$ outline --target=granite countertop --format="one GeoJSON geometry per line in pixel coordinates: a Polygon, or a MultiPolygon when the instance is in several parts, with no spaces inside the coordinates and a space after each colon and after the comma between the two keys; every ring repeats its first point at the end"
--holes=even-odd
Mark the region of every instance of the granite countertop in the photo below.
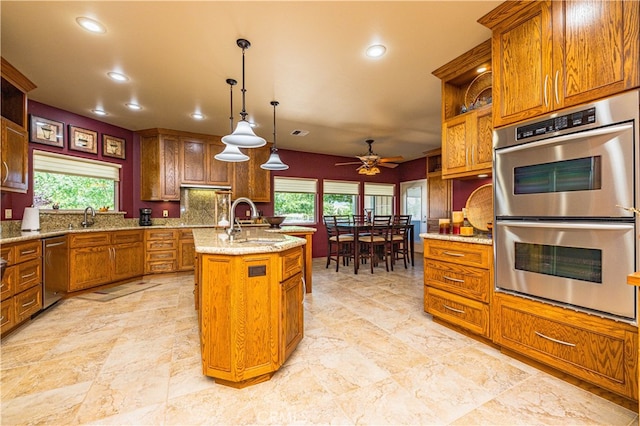
{"type": "Polygon", "coordinates": [[[272,229],[257,229],[244,229],[231,238],[225,231],[217,230],[193,229],[195,249],[196,253],[233,255],[240,255],[260,253],[281,252],[296,247],[306,245],[306,239],[283,234],[286,230],[277,233],[272,229]]]}
{"type": "Polygon", "coordinates": [[[481,244],[488,245],[492,245],[493,241],[492,238],[487,235],[483,234],[478,234],[471,236],[465,236],[448,234],[430,233],[420,233],[419,236],[426,239],[434,239],[450,241],[455,241],[459,242],[481,244]]]}

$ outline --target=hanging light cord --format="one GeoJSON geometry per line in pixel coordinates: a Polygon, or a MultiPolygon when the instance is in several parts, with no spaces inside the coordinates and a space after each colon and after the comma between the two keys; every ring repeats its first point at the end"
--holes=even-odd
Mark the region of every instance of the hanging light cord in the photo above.
{"type": "Polygon", "coordinates": [[[240,114],[243,121],[246,121],[246,116],[247,114],[245,108],[245,95],[246,91],[245,86],[245,49],[249,47],[250,45],[249,41],[243,40],[242,43],[239,39],[238,43],[242,49],[242,90],[241,88],[242,96],[242,111],[240,114]]]}
{"type": "Polygon", "coordinates": [[[273,137],[274,143],[272,148],[272,152],[277,152],[276,141],[276,106],[280,104],[279,103],[278,101],[271,101],[271,105],[273,106],[274,115],[273,120],[273,129],[274,129],[273,133],[274,139],[273,137]]]}
{"type": "Polygon", "coordinates": [[[233,126],[233,86],[237,84],[237,81],[234,79],[227,79],[226,81],[230,86],[230,129],[232,133],[234,129],[233,126]]]}

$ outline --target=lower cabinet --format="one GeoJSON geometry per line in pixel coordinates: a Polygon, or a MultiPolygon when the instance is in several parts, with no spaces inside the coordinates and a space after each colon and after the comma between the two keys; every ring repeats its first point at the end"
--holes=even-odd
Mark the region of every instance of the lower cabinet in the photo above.
{"type": "Polygon", "coordinates": [[[145,231],[145,274],[177,272],[177,256],[178,240],[177,242],[178,231],[174,229],[153,229],[145,231]]]}
{"type": "Polygon", "coordinates": [[[190,271],[194,270],[195,262],[195,247],[192,229],[180,229],[178,237],[178,253],[177,257],[178,263],[177,265],[178,271],[190,271]]]}
{"type": "Polygon", "coordinates": [[[493,340],[499,345],[603,388],[633,400],[638,400],[638,336],[637,327],[623,323],[502,293],[496,293],[494,299],[493,316],[494,327],[493,340]]]}
{"type": "Polygon", "coordinates": [[[143,231],[139,230],[124,231],[79,233],[69,235],[69,242],[70,250],[69,254],[70,262],[69,292],[81,290],[144,275],[144,264],[143,231]]]}
{"type": "Polygon", "coordinates": [[[0,332],[4,333],[14,328],[42,309],[42,246],[40,240],[3,245],[1,249],[1,257],[8,262],[1,282],[0,323],[0,332]]]}

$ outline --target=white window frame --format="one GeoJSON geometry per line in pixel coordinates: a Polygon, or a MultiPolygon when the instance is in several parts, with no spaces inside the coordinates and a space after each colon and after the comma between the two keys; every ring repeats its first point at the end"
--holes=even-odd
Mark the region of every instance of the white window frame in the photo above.
{"type": "Polygon", "coordinates": [[[274,214],[278,214],[275,211],[276,193],[304,193],[313,194],[313,211],[311,221],[298,221],[285,219],[284,223],[290,224],[294,223],[307,224],[313,224],[317,223],[318,213],[318,199],[317,195],[318,191],[318,179],[274,176],[274,214]]]}

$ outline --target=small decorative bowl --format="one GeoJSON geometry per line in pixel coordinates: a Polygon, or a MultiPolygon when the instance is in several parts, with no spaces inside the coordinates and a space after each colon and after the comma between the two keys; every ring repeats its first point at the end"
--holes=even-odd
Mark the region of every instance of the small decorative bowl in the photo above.
{"type": "Polygon", "coordinates": [[[279,228],[282,223],[286,218],[286,216],[267,216],[269,217],[264,217],[264,219],[269,225],[270,223],[270,228],[279,228]]]}

